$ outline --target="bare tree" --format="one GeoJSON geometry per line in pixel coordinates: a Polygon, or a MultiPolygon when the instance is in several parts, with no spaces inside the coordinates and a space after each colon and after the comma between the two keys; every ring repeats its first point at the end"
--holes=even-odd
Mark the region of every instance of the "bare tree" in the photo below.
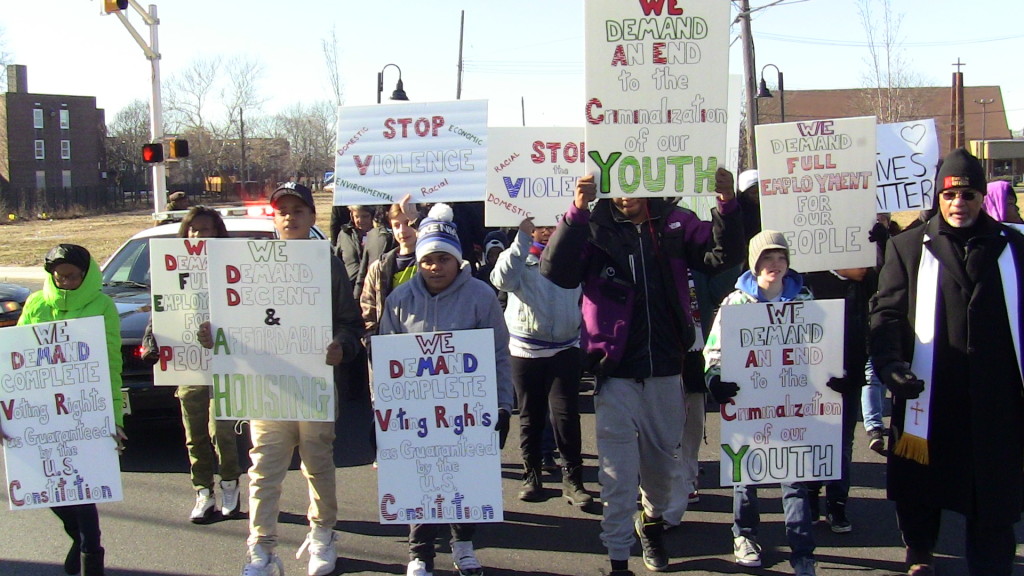
{"type": "Polygon", "coordinates": [[[295,176],[316,185],[321,183],[323,172],[333,169],[334,146],[335,140],[336,109],[330,101],[319,101],[307,106],[299,104],[291,106],[275,116],[273,125],[275,137],[286,139],[291,144],[292,160],[291,170],[295,176]]]}
{"type": "Polygon", "coordinates": [[[335,106],[341,106],[343,102],[342,95],[343,94],[340,75],[339,64],[338,43],[335,26],[332,25],[328,38],[321,39],[321,43],[328,75],[328,79],[335,106]]]}
{"type": "Polygon", "coordinates": [[[171,132],[181,132],[198,129],[216,131],[207,119],[210,112],[210,98],[214,91],[222,65],[218,57],[206,59],[197,59],[167,83],[164,99],[165,124],[172,128],[171,132]]]}
{"type": "Polygon", "coordinates": [[[868,41],[869,57],[867,61],[870,70],[864,75],[864,84],[869,90],[861,107],[867,113],[876,115],[881,123],[893,123],[917,118],[918,105],[907,89],[922,86],[922,80],[912,69],[903,56],[901,45],[902,41],[900,33],[903,14],[894,14],[891,0],[858,0],[858,9],[868,41]],[[880,5],[880,15],[873,10],[876,4],[880,5]]]}
{"type": "Polygon", "coordinates": [[[112,122],[108,125],[107,156],[109,166],[117,171],[116,182],[124,189],[134,190],[143,188],[145,184],[146,165],[142,162],[141,151],[143,144],[149,142],[150,136],[149,105],[145,100],[136,99],[116,113],[112,122]]]}
{"type": "Polygon", "coordinates": [[[6,66],[12,63],[10,54],[5,50],[6,44],[4,37],[5,35],[5,31],[3,27],[0,27],[0,68],[3,72],[0,76],[0,92],[6,92],[7,88],[7,81],[6,66]]]}

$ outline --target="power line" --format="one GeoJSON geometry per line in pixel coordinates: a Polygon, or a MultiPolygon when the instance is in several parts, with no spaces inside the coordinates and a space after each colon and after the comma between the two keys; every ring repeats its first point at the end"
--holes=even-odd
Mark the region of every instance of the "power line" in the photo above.
{"type": "MultiPolygon", "coordinates": [[[[758,37],[777,41],[802,44],[836,46],[845,47],[868,47],[872,44],[868,41],[813,38],[761,32],[757,34],[758,37]]],[[[1014,35],[993,38],[955,40],[948,40],[921,42],[902,42],[898,45],[902,48],[924,48],[940,46],[954,46],[979,44],[1021,39],[1024,35],[1014,35]]]]}

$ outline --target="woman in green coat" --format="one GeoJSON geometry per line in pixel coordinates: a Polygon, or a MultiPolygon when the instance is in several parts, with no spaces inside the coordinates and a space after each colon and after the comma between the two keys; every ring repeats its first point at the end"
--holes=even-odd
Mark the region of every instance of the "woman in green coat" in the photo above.
{"type": "MultiPolygon", "coordinates": [[[[122,451],[126,437],[123,430],[121,379],[122,358],[121,351],[120,322],[116,307],[112,299],[101,291],[102,279],[99,267],[85,248],[71,244],[60,244],[49,251],[45,259],[44,268],[48,274],[44,282],[43,289],[30,295],[24,307],[18,325],[24,325],[97,316],[104,318],[112,400],[116,426],[115,440],[118,452],[122,451]]],[[[50,508],[63,522],[65,530],[73,540],[64,564],[65,573],[86,576],[102,576],[104,572],[104,550],[101,545],[98,512],[95,503],[50,508]]]]}

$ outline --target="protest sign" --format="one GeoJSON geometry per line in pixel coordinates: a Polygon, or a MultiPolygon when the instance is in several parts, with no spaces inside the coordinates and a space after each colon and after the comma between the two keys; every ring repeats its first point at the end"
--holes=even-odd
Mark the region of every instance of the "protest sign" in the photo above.
{"type": "Polygon", "coordinates": [[[876,194],[876,212],[891,212],[911,210],[927,210],[932,207],[935,195],[934,186],[939,158],[938,140],[933,118],[899,123],[877,125],[876,194]]]}
{"type": "Polygon", "coordinates": [[[730,8],[727,2],[703,0],[669,0],[662,2],[624,2],[620,0],[588,0],[585,4],[585,120],[587,151],[587,172],[596,174],[598,197],[714,195],[716,168],[725,165],[728,85],[730,8]]]}
{"type": "Polygon", "coordinates": [[[517,227],[525,217],[533,217],[536,226],[553,226],[574,200],[576,179],[584,175],[586,147],[583,141],[584,132],[582,128],[512,128],[489,128],[487,195],[485,210],[486,226],[517,227]]]}
{"type": "Polygon", "coordinates": [[[113,436],[116,432],[104,323],[102,316],[4,328],[0,332],[0,419],[7,438],[3,445],[10,510],[21,510],[123,500],[118,454],[113,436]]]}
{"type": "Polygon", "coordinates": [[[876,259],[875,245],[868,241],[868,233],[875,221],[875,117],[860,117],[756,126],[756,146],[758,166],[762,228],[781,231],[789,242],[791,267],[802,272],[874,266],[876,259]]]}
{"type": "Polygon", "coordinates": [[[335,421],[335,389],[332,366],[325,364],[326,348],[333,338],[330,245],[323,240],[220,239],[207,244],[210,287],[210,311],[214,343],[211,360],[211,390],[217,419],[248,419],[304,421],[335,421]]]}
{"type": "Polygon", "coordinates": [[[181,238],[155,238],[150,240],[150,268],[153,334],[159,347],[159,361],[154,367],[154,385],[209,385],[210,351],[199,345],[196,335],[199,325],[209,319],[209,299],[206,246],[209,240],[181,238]]]}
{"type": "Polygon", "coordinates": [[[374,415],[377,452],[380,522],[384,524],[498,522],[503,520],[499,437],[495,430],[498,414],[493,329],[372,336],[374,415]]]}
{"type": "Polygon", "coordinates": [[[487,166],[487,101],[479,100],[348,107],[339,107],[335,176],[334,205],[394,204],[409,192],[414,203],[484,200],[487,166]]]}
{"type": "MultiPolygon", "coordinates": [[[[737,178],[739,174],[740,131],[743,85],[743,80],[741,76],[736,74],[730,74],[729,78],[728,101],[727,142],[726,153],[718,165],[727,169],[737,178]]],[[[701,220],[711,220],[711,209],[717,207],[717,194],[707,194],[700,196],[681,196],[676,205],[694,211],[701,220]]]]}
{"type": "Polygon", "coordinates": [[[825,386],[830,377],[843,376],[844,303],[841,299],[735,305],[721,307],[722,380],[739,384],[739,394],[721,406],[721,458],[720,479],[721,485],[747,485],[837,479],[841,477],[841,429],[843,405],[841,396],[825,386]]]}

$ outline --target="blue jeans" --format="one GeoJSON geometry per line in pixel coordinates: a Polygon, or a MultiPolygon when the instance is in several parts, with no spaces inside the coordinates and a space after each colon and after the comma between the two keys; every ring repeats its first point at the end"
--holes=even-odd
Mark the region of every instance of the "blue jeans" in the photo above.
{"type": "Polygon", "coordinates": [[[866,431],[883,427],[883,421],[882,421],[885,390],[883,385],[875,373],[870,359],[865,366],[865,379],[868,384],[862,388],[861,395],[861,407],[864,427],[866,431]]]}
{"type": "MultiPolygon", "coordinates": [[[[805,483],[783,483],[781,487],[787,540],[791,550],[790,562],[792,563],[801,558],[813,558],[815,545],[812,534],[812,521],[807,496],[807,489],[805,483]]],[[[756,539],[760,518],[757,486],[735,486],[733,506],[734,522],[732,530],[734,537],[741,536],[756,539]]]]}

